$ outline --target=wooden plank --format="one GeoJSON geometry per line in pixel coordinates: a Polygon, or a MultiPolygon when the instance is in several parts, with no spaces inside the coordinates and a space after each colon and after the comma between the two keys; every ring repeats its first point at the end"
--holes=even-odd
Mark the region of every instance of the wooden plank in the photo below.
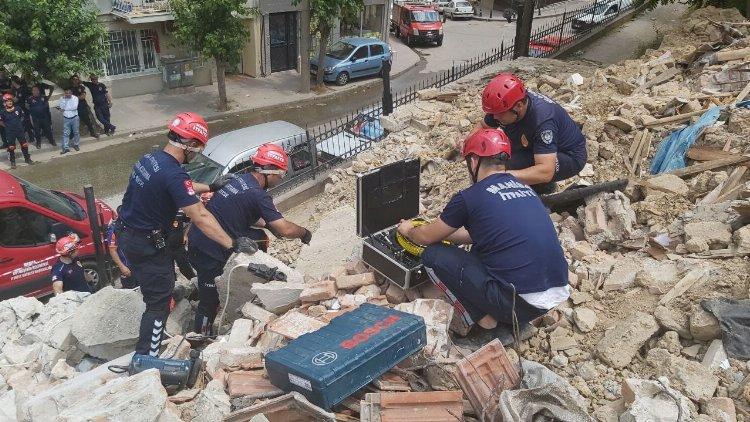
{"type": "Polygon", "coordinates": [[[641,142],[644,134],[644,131],[640,131],[635,135],[634,140],[630,147],[628,156],[631,160],[635,157],[637,149],[641,142]]]}
{"type": "Polygon", "coordinates": [[[716,53],[714,58],[716,62],[722,62],[740,59],[750,57],[750,47],[740,49],[732,50],[723,50],[716,53]]]}
{"type": "Polygon", "coordinates": [[[732,196],[739,193],[738,185],[741,179],[747,170],[747,167],[741,166],[734,169],[728,178],[717,186],[698,203],[700,205],[713,204],[723,202],[732,196]]]}
{"type": "Polygon", "coordinates": [[[738,95],[735,99],[733,105],[734,107],[738,103],[744,100],[747,95],[750,94],[750,82],[748,82],[744,88],[738,95]]]}
{"type": "Polygon", "coordinates": [[[715,199],[714,203],[721,203],[727,201],[735,200],[744,187],[742,184],[736,186],[730,190],[724,193],[722,193],[719,197],[715,199]]]}
{"type": "Polygon", "coordinates": [[[696,258],[708,259],[723,258],[728,258],[741,257],[750,255],[750,249],[735,249],[731,248],[729,249],[711,250],[707,252],[703,253],[693,254],[687,255],[687,257],[696,258]]]}
{"type": "Polygon", "coordinates": [[[736,154],[732,156],[704,162],[668,172],[682,178],[688,177],[708,170],[713,170],[719,168],[750,162],[750,156],[744,155],[736,154]]]}
{"type": "Polygon", "coordinates": [[[691,117],[705,113],[708,109],[707,107],[706,109],[698,110],[692,112],[656,119],[651,121],[643,124],[644,127],[649,128],[671,123],[677,123],[685,121],[690,119],[691,117]]]}
{"type": "Polygon", "coordinates": [[[708,161],[731,157],[735,156],[736,154],[724,151],[721,149],[713,147],[699,146],[694,145],[688,149],[685,157],[697,161],[708,161]]]}
{"type": "Polygon", "coordinates": [[[709,272],[702,268],[695,268],[687,273],[677,284],[660,299],[659,304],[661,305],[665,305],[675,298],[682,295],[695,285],[703,280],[709,272]]]}
{"type": "Polygon", "coordinates": [[[634,173],[636,176],[640,176],[642,169],[643,160],[646,158],[651,147],[652,142],[653,138],[653,133],[646,131],[645,139],[642,143],[641,149],[639,153],[633,166],[634,168],[634,173]]]}

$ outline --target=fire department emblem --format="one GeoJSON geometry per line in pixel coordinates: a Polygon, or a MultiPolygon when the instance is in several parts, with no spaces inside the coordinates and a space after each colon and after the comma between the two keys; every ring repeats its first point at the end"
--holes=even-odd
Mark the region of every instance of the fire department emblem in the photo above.
{"type": "Polygon", "coordinates": [[[550,130],[545,130],[540,133],[540,137],[544,143],[549,145],[553,140],[553,132],[550,130]]]}

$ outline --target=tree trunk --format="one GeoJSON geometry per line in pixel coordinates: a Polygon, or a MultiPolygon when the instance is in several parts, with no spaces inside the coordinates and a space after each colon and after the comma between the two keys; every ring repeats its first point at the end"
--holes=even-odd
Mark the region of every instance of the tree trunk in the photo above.
{"type": "Polygon", "coordinates": [[[325,54],[326,52],[328,39],[330,35],[331,29],[329,25],[321,24],[320,29],[320,36],[318,52],[318,67],[316,77],[316,86],[323,86],[324,68],[325,54]]]}
{"type": "Polygon", "coordinates": [[[534,8],[535,4],[534,0],[525,0],[522,7],[518,9],[520,11],[516,25],[517,25],[514,53],[514,58],[524,56],[528,56],[530,37],[532,28],[534,8]]]}
{"type": "Polygon", "coordinates": [[[224,111],[228,110],[228,106],[226,90],[226,81],[225,77],[226,71],[226,63],[219,59],[215,57],[216,66],[217,74],[217,82],[219,98],[218,102],[217,107],[219,111],[224,111]]]}
{"type": "Polygon", "coordinates": [[[301,25],[300,32],[300,43],[299,47],[300,55],[300,85],[299,92],[304,93],[310,93],[310,81],[311,77],[310,72],[310,41],[311,37],[310,30],[310,7],[309,0],[302,0],[301,4],[300,21],[301,25]]]}

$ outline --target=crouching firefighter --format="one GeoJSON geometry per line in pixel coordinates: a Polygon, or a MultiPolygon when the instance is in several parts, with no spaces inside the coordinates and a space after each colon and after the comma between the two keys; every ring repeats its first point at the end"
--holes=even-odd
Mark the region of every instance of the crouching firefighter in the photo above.
{"type": "MultiPolygon", "coordinates": [[[[309,230],[286,220],[276,208],[267,190],[281,182],[288,168],[289,158],[283,148],[274,144],[265,144],[260,146],[252,158],[254,166],[250,172],[236,175],[208,201],[207,208],[216,218],[223,229],[232,236],[252,238],[266,244],[268,237],[262,229],[253,227],[265,227],[277,237],[294,238],[300,239],[304,244],[309,244],[312,236],[309,230]]],[[[224,248],[204,232],[202,227],[193,225],[188,231],[188,254],[190,262],[197,272],[200,299],[196,314],[194,332],[206,335],[211,335],[220,302],[214,279],[222,274],[224,267],[232,252],[224,248]]]]}
{"type": "Polygon", "coordinates": [[[190,112],[178,114],[168,126],[168,143],[162,150],[144,155],[134,166],[123,200],[117,228],[117,236],[133,274],[140,284],[146,308],[141,320],[139,338],[136,347],[136,354],[158,356],[164,329],[169,311],[170,298],[175,284],[175,265],[166,243],[166,235],[179,208],[204,233],[222,249],[253,254],[257,251],[257,244],[247,237],[230,237],[198,199],[195,194],[220,189],[220,185],[206,185],[192,182],[181,165],[190,161],[204,148],[209,138],[208,126],[201,116],[190,112]]]}
{"type": "Polygon", "coordinates": [[[487,332],[509,344],[507,335],[515,324],[524,325],[569,298],[567,265],[551,219],[534,190],[507,172],[505,166],[511,155],[511,144],[503,131],[495,129],[480,129],[464,141],[462,154],[465,158],[472,186],[455,194],[437,219],[429,224],[416,227],[409,221],[401,222],[398,232],[419,244],[428,245],[421,257],[431,281],[443,291],[457,313],[470,328],[475,323],[481,327],[473,331],[483,337],[487,332]],[[453,245],[441,244],[442,239],[461,245],[472,245],[470,252],[453,245]]]}
{"type": "Polygon", "coordinates": [[[2,95],[3,106],[0,110],[0,123],[4,128],[5,135],[3,147],[7,150],[12,170],[16,168],[16,140],[20,144],[22,153],[24,157],[25,162],[30,165],[34,164],[31,158],[28,148],[28,140],[26,136],[24,122],[26,118],[23,110],[15,105],[14,98],[12,94],[7,93],[2,95]]]}

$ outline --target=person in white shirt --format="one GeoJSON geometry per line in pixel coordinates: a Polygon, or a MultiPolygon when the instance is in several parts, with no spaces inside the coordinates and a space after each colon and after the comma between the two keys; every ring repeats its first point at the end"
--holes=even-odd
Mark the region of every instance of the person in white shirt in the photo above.
{"type": "Polygon", "coordinates": [[[79,151],[80,140],[78,106],[79,99],[73,95],[70,88],[66,88],[64,91],[64,95],[59,101],[57,108],[63,112],[63,135],[61,155],[69,152],[69,145],[72,137],[72,147],[77,151],[79,151]]]}

